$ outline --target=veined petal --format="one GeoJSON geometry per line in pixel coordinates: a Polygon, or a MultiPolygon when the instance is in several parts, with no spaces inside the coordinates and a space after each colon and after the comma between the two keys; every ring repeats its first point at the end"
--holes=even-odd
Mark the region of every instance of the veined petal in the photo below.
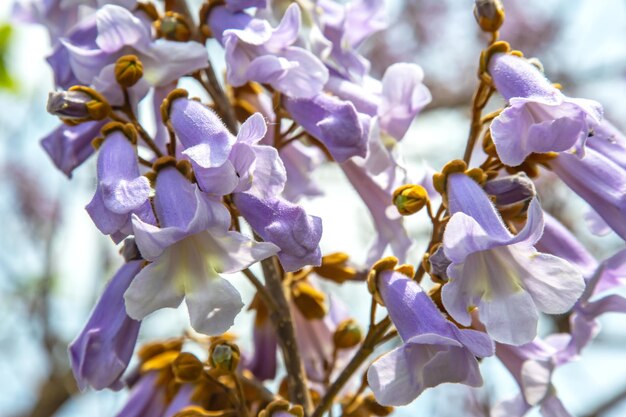
{"type": "Polygon", "coordinates": [[[521,387],[524,398],[529,405],[533,406],[541,402],[548,394],[551,387],[551,377],[554,366],[549,360],[527,360],[522,365],[520,375],[521,373],[521,387]]]}
{"type": "Polygon", "coordinates": [[[122,179],[116,182],[111,183],[102,181],[101,186],[105,206],[112,212],[121,214],[128,213],[132,210],[136,209],[146,202],[151,191],[150,184],[147,178],[143,176],[139,176],[131,180],[126,180],[122,179]]]}
{"type": "Polygon", "coordinates": [[[162,308],[174,308],[179,306],[184,298],[185,292],[183,280],[176,279],[182,269],[186,268],[176,255],[176,248],[167,248],[160,257],[150,264],[143,268],[135,278],[124,295],[126,309],[129,316],[137,320],[141,320],[149,314],[162,308]]]}
{"type": "Polygon", "coordinates": [[[113,5],[105,5],[96,12],[96,19],[98,30],[98,36],[96,40],[97,45],[104,51],[108,53],[116,52],[126,45],[133,45],[131,46],[146,44],[150,42],[150,35],[140,20],[134,16],[130,11],[122,7],[113,5]]]}
{"type": "Polygon", "coordinates": [[[248,118],[241,126],[238,133],[237,138],[237,143],[245,143],[251,145],[253,145],[260,141],[266,135],[267,129],[267,125],[265,119],[262,114],[257,112],[248,118]]]}
{"type": "Polygon", "coordinates": [[[171,41],[163,39],[158,39],[150,44],[142,53],[141,58],[144,65],[144,79],[154,86],[165,86],[177,80],[182,76],[193,73],[208,66],[208,53],[204,45],[195,41],[181,42],[171,41]],[[163,64],[167,61],[167,65],[163,64]]]}
{"type": "Polygon", "coordinates": [[[231,148],[237,139],[230,134],[224,124],[213,111],[197,101],[180,98],[175,100],[171,105],[171,111],[170,118],[172,126],[184,147],[188,149],[200,144],[205,144],[209,147],[201,148],[203,153],[198,153],[197,158],[200,165],[204,167],[215,167],[221,165],[227,160],[231,148]],[[200,156],[208,162],[201,163],[200,156]]]}
{"type": "Polygon", "coordinates": [[[233,324],[235,318],[244,305],[240,295],[236,288],[227,280],[216,274],[212,276],[205,276],[192,273],[193,280],[187,284],[186,291],[186,302],[189,312],[192,326],[196,331],[208,335],[220,335],[227,331],[233,324]]]}
{"type": "Polygon", "coordinates": [[[223,232],[218,230],[212,231],[194,235],[194,242],[198,246],[198,250],[210,256],[210,262],[213,268],[219,273],[231,273],[238,272],[248,267],[254,263],[267,258],[276,254],[280,248],[272,243],[262,242],[257,242],[237,232],[223,232]]]}
{"type": "Polygon", "coordinates": [[[568,262],[562,259],[552,255],[520,250],[514,245],[509,248],[510,252],[517,262],[519,266],[525,270],[522,278],[525,289],[530,293],[537,308],[548,314],[558,314],[567,312],[574,304],[582,294],[585,288],[585,282],[579,270],[568,262]]]}
{"type": "Polygon", "coordinates": [[[254,169],[252,173],[252,182],[251,187],[247,192],[256,196],[262,199],[268,199],[280,195],[285,187],[287,179],[286,168],[276,148],[269,146],[254,146],[253,150],[256,156],[254,169]]]}

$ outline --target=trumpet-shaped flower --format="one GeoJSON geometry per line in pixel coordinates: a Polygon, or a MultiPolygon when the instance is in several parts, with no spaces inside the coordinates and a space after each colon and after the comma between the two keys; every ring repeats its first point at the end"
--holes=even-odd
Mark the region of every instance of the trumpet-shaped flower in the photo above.
{"type": "Polygon", "coordinates": [[[141,322],[132,319],[126,313],[123,296],[132,281],[141,269],[142,259],[129,262],[121,267],[106,287],[83,330],[69,346],[70,362],[79,388],[84,389],[88,386],[98,389],[110,388],[119,389],[125,386],[120,380],[130,361],[136,342],[141,322]]]}
{"type": "Polygon", "coordinates": [[[301,13],[298,4],[292,4],[287,9],[279,25],[273,29],[266,20],[253,18],[245,13],[231,13],[224,7],[215,7],[211,12],[208,23],[216,37],[225,47],[228,82],[234,86],[241,86],[250,80],[270,85],[280,92],[292,97],[309,98],[319,93],[328,79],[328,70],[314,54],[303,48],[293,45],[297,41],[301,25],[301,13]]]}
{"type": "Polygon", "coordinates": [[[238,272],[256,262],[276,254],[279,248],[270,243],[258,243],[236,232],[227,231],[231,222],[229,212],[219,199],[207,196],[185,178],[176,168],[169,166],[159,170],[156,181],[154,204],[160,228],[144,222],[134,214],[132,219],[136,243],[143,257],[152,262],[140,272],[125,294],[127,311],[132,318],[140,319],[158,309],[166,307],[177,307],[185,297],[193,328],[204,334],[221,334],[230,327],[243,305],[239,293],[229,281],[218,274],[238,272]]]}
{"type": "Polygon", "coordinates": [[[450,281],[442,288],[442,300],[446,309],[461,325],[469,325],[471,321],[470,312],[476,306],[488,332],[496,341],[517,345],[529,342],[537,335],[538,310],[550,314],[564,313],[572,307],[584,290],[584,280],[579,270],[564,260],[555,256],[537,252],[533,246],[541,236],[543,229],[543,219],[542,210],[536,197],[530,203],[527,223],[517,235],[513,235],[508,231],[498,213],[486,194],[477,183],[463,173],[449,174],[447,187],[448,207],[453,215],[446,227],[443,242],[445,254],[452,262],[446,271],[450,281]]]}
{"type": "Polygon", "coordinates": [[[491,57],[489,64],[489,72],[498,91],[510,104],[491,124],[491,133],[498,155],[503,163],[510,166],[519,166],[530,153],[561,152],[576,147],[579,154],[583,155],[584,145],[590,131],[602,119],[602,108],[596,101],[567,97],[554,87],[537,68],[523,58],[508,54],[498,53],[491,57]]]}
{"type": "Polygon", "coordinates": [[[137,159],[137,151],[122,131],[115,130],[106,135],[98,154],[98,183],[95,195],[91,201],[86,207],[87,211],[98,228],[103,233],[109,235],[117,242],[121,241],[124,237],[132,233],[131,214],[135,213],[145,222],[154,224],[155,220],[149,201],[150,185],[147,178],[140,175],[137,159]]]}
{"type": "Polygon", "coordinates": [[[472,386],[483,385],[476,357],[487,357],[494,353],[494,344],[490,337],[485,333],[469,329],[460,329],[450,321],[446,320],[433,302],[417,283],[400,272],[387,270],[379,273],[378,280],[378,289],[388,311],[390,317],[402,339],[403,345],[382,356],[373,363],[367,373],[368,382],[375,395],[378,402],[384,405],[406,405],[427,389],[446,382],[462,383],[472,386]]]}

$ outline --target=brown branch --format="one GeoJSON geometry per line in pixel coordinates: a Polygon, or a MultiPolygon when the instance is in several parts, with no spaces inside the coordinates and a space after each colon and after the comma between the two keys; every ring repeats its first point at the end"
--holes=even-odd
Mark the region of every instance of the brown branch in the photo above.
{"type": "Polygon", "coordinates": [[[281,272],[275,256],[261,262],[265,278],[265,285],[268,291],[276,303],[277,309],[270,313],[270,318],[274,326],[282,352],[287,374],[290,401],[296,404],[302,405],[305,411],[305,415],[309,415],[312,409],[312,404],[306,381],[306,377],[303,365],[298,348],[291,312],[283,287],[281,272]]]}

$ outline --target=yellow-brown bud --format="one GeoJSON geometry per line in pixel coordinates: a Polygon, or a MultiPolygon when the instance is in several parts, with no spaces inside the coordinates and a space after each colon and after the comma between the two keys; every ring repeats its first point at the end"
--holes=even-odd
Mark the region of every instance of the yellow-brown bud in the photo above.
{"type": "Polygon", "coordinates": [[[384,406],[378,403],[375,399],[374,395],[370,393],[363,399],[363,403],[366,409],[376,416],[386,416],[390,414],[394,411],[394,408],[389,406],[384,406]]]}
{"type": "Polygon", "coordinates": [[[299,405],[291,406],[290,403],[284,400],[277,400],[272,402],[263,410],[258,414],[258,417],[272,417],[275,413],[280,412],[286,412],[296,417],[303,417],[304,415],[303,408],[299,405]]]}
{"type": "Polygon", "coordinates": [[[173,41],[186,42],[190,40],[192,35],[189,23],[187,21],[183,16],[176,12],[168,11],[161,19],[157,20],[154,24],[158,36],[173,41]]]}
{"type": "Polygon", "coordinates": [[[117,60],[114,68],[114,72],[117,83],[124,87],[129,88],[136,84],[143,76],[143,64],[136,55],[124,55],[117,60]]]}
{"type": "Polygon", "coordinates": [[[497,32],[504,22],[505,14],[503,6],[500,0],[475,0],[474,15],[481,29],[486,32],[497,32]]]}
{"type": "Polygon", "coordinates": [[[172,369],[177,382],[182,383],[191,383],[197,381],[201,377],[204,366],[202,362],[193,354],[186,352],[181,352],[172,364],[172,369]]]}
{"type": "Polygon", "coordinates": [[[318,290],[305,280],[299,280],[292,284],[291,288],[294,304],[307,320],[323,319],[328,310],[326,303],[326,297],[323,292],[318,290]]]}
{"type": "Polygon", "coordinates": [[[334,346],[339,349],[346,349],[359,345],[363,339],[363,333],[361,328],[354,319],[347,319],[341,322],[340,322],[335,331],[333,337],[334,346]]]}
{"type": "Polygon", "coordinates": [[[230,373],[235,371],[240,361],[240,351],[237,345],[223,340],[219,340],[210,345],[209,356],[209,364],[215,369],[225,373],[230,373]]]}
{"type": "Polygon", "coordinates": [[[232,414],[231,410],[215,411],[209,411],[199,406],[193,405],[192,406],[188,406],[177,412],[173,417],[222,417],[231,416],[232,414]]]}
{"type": "Polygon", "coordinates": [[[349,265],[349,257],[346,253],[340,252],[332,253],[323,257],[321,266],[314,268],[314,272],[323,277],[338,283],[342,283],[353,278],[357,275],[357,270],[353,267],[349,265]]]}
{"type": "Polygon", "coordinates": [[[177,338],[175,339],[170,339],[162,341],[147,343],[140,347],[137,354],[140,360],[144,362],[155,356],[167,351],[174,351],[179,352],[182,348],[183,343],[182,339],[177,338]]]}
{"type": "Polygon", "coordinates": [[[404,216],[416,213],[429,203],[429,199],[428,194],[425,188],[420,185],[408,184],[397,188],[393,194],[393,203],[396,207],[399,213],[404,216]]]}

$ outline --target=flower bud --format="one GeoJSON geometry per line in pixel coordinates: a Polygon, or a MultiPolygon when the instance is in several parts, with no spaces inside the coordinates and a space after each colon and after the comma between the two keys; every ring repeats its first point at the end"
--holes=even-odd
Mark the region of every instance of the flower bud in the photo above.
{"type": "Polygon", "coordinates": [[[308,320],[322,319],[326,314],[328,310],[326,303],[326,297],[323,293],[304,280],[299,280],[293,284],[291,288],[294,302],[301,313],[308,320]]]}
{"type": "Polygon", "coordinates": [[[177,382],[182,383],[191,383],[196,381],[201,377],[204,366],[200,360],[193,354],[186,352],[181,352],[172,364],[172,370],[177,382]]]}
{"type": "Polygon", "coordinates": [[[342,252],[335,252],[337,253],[332,253],[323,257],[321,266],[317,267],[314,267],[314,272],[323,277],[338,283],[342,283],[348,280],[354,279],[357,275],[357,270],[349,264],[349,255],[342,252]]]}
{"type": "Polygon", "coordinates": [[[78,124],[86,121],[101,120],[107,117],[111,111],[111,107],[105,98],[97,92],[89,87],[79,86],[73,86],[68,91],[52,92],[48,96],[47,110],[50,114],[58,116],[63,120],[71,124],[78,124]]]}
{"type": "Polygon", "coordinates": [[[290,403],[284,400],[277,400],[272,402],[263,410],[258,414],[258,417],[281,417],[286,416],[303,417],[304,414],[303,409],[300,405],[291,406],[290,403]]]}
{"type": "Polygon", "coordinates": [[[504,22],[505,14],[501,0],[476,0],[474,8],[474,16],[481,29],[486,32],[494,32],[498,30],[504,22]]]}
{"type": "Polygon", "coordinates": [[[232,343],[219,339],[211,345],[209,352],[209,361],[211,366],[219,371],[227,373],[234,372],[238,365],[240,360],[240,352],[238,346],[232,343]]]}
{"type": "Polygon", "coordinates": [[[393,194],[393,202],[401,215],[410,215],[418,212],[429,202],[428,194],[425,188],[420,185],[407,184],[396,189],[393,194]]]}
{"type": "Polygon", "coordinates": [[[173,41],[186,42],[190,40],[192,34],[189,25],[183,16],[175,12],[168,11],[162,18],[154,23],[158,36],[173,41]]]}
{"type": "Polygon", "coordinates": [[[394,411],[394,408],[390,406],[384,406],[378,403],[375,399],[374,395],[371,393],[364,397],[363,403],[366,409],[376,416],[386,416],[390,414],[394,411]]]}
{"type": "Polygon", "coordinates": [[[122,86],[127,88],[133,86],[140,80],[143,75],[143,64],[136,55],[125,55],[117,59],[114,70],[116,81],[122,86]]]}
{"type": "Polygon", "coordinates": [[[353,319],[347,319],[341,322],[340,322],[335,331],[333,337],[333,341],[336,348],[341,349],[345,349],[353,347],[359,344],[363,339],[363,333],[357,322],[353,319]]]}

